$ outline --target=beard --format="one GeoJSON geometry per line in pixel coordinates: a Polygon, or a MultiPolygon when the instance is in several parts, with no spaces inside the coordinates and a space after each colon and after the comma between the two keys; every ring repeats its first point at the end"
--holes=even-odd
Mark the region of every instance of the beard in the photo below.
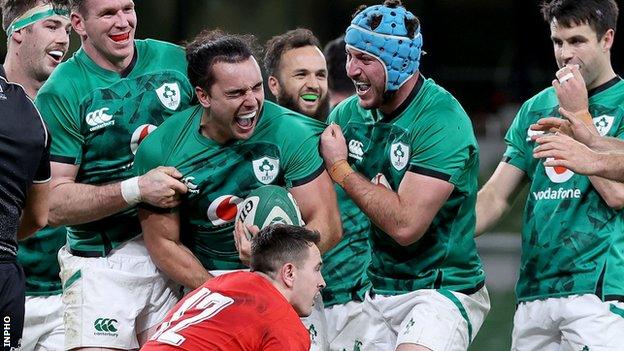
{"type": "Polygon", "coordinates": [[[299,113],[323,122],[325,122],[328,116],[329,112],[329,100],[327,94],[320,98],[319,104],[315,112],[311,114],[301,109],[298,103],[298,97],[292,95],[282,90],[279,96],[276,97],[277,103],[283,107],[284,107],[299,113]]]}

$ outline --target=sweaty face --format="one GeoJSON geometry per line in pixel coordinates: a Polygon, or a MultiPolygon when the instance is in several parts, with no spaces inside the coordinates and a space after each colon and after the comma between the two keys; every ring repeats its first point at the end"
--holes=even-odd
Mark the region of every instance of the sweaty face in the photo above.
{"type": "Polygon", "coordinates": [[[253,134],[264,100],[263,82],[260,68],[254,58],[250,57],[244,61],[237,63],[220,62],[213,64],[212,69],[214,76],[214,82],[210,89],[205,101],[200,101],[208,110],[208,121],[205,127],[208,134],[212,139],[220,143],[235,139],[248,139],[253,134]]]}
{"type": "Polygon", "coordinates": [[[325,121],[329,109],[327,92],[328,90],[326,61],[320,50],[314,46],[306,46],[289,50],[282,55],[279,70],[277,73],[278,89],[276,96],[278,104],[308,116],[325,121]]]}
{"type": "Polygon", "coordinates": [[[347,46],[347,59],[346,66],[347,74],[353,81],[355,85],[357,95],[361,106],[366,109],[378,108],[385,102],[384,98],[386,74],[383,64],[375,57],[347,46]]]}
{"type": "Polygon", "coordinates": [[[129,65],[134,52],[134,38],[137,21],[133,0],[88,0],[85,4],[85,14],[77,13],[72,14],[72,22],[76,31],[81,37],[84,49],[94,61],[102,67],[119,66],[121,62],[129,65]]]}
{"type": "Polygon", "coordinates": [[[34,23],[30,26],[20,30],[22,41],[20,45],[19,52],[21,63],[28,71],[30,77],[37,81],[42,82],[48,78],[56,66],[61,62],[68,50],[69,40],[69,36],[71,29],[71,25],[69,19],[57,15],[34,23]]]}
{"type": "Polygon", "coordinates": [[[569,64],[575,64],[580,66],[580,70],[587,85],[590,89],[595,87],[598,84],[602,84],[601,78],[610,67],[609,51],[604,49],[606,44],[604,38],[598,40],[596,33],[590,26],[586,24],[575,26],[568,28],[561,26],[554,20],[551,24],[551,37],[553,44],[555,57],[558,67],[561,68],[569,64]]]}
{"type": "Polygon", "coordinates": [[[311,244],[308,249],[308,256],[297,269],[296,281],[294,282],[293,293],[294,298],[291,302],[300,317],[310,316],[315,298],[326,285],[321,273],[322,262],[320,252],[316,246],[311,244]]]}

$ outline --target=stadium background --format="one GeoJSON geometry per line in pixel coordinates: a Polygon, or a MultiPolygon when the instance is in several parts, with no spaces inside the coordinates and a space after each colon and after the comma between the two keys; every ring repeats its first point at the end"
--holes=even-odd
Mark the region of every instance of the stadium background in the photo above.
{"type": "MultiPolygon", "coordinates": [[[[550,84],[556,70],[549,30],[539,14],[539,0],[403,0],[404,4],[421,19],[425,55],[421,62],[421,70],[426,77],[431,77],[456,96],[473,120],[481,149],[481,182],[487,180],[499,161],[504,149],[502,138],[521,103],[550,84]]],[[[214,0],[135,0],[139,22],[136,38],[149,37],[179,43],[189,40],[202,29],[218,27],[234,33],[254,33],[262,44],[273,35],[298,27],[306,27],[314,31],[323,44],[341,34],[347,26],[354,9],[361,4],[375,4],[379,1],[341,0],[240,0],[236,1],[214,0]]],[[[513,290],[519,260],[521,213],[526,192],[521,195],[508,216],[492,232],[477,240],[485,264],[492,301],[492,310],[470,350],[509,350],[512,318],[515,307],[513,290]]],[[[624,63],[624,39],[617,36],[611,56],[616,73],[620,73],[624,63]]],[[[70,53],[80,45],[77,37],[73,34],[70,53]]],[[[3,44],[0,48],[0,57],[4,57],[6,48],[3,44]]],[[[616,0],[621,9],[623,2],[616,0]]]]}

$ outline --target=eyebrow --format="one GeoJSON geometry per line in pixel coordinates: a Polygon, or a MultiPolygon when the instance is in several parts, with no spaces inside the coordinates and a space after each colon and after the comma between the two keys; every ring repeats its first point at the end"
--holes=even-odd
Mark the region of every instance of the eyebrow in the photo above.
{"type": "MultiPolygon", "coordinates": [[[[233,88],[235,89],[225,91],[225,94],[231,95],[232,94],[237,94],[246,92],[249,88],[233,88]]],[[[253,89],[262,85],[263,83],[263,81],[262,80],[251,86],[251,89],[253,89]]]]}

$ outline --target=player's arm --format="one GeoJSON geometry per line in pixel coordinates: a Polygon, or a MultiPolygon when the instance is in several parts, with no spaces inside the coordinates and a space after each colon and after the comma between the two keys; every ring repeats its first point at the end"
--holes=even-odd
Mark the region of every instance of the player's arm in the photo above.
{"type": "Polygon", "coordinates": [[[20,220],[17,236],[18,240],[22,240],[31,235],[46,225],[48,221],[48,206],[49,182],[32,184],[28,190],[26,201],[20,220]]]}
{"type": "Polygon", "coordinates": [[[509,209],[513,203],[522,187],[528,182],[523,171],[510,164],[505,162],[500,162],[494,173],[478,193],[476,207],[476,227],[475,236],[481,235],[495,225],[498,221],[509,209]]]}
{"type": "Polygon", "coordinates": [[[168,277],[190,289],[195,289],[212,277],[190,250],[180,241],[180,224],[179,213],[175,211],[164,213],[156,212],[144,207],[140,207],[138,213],[143,233],[144,240],[151,257],[155,263],[168,277]]]}
{"type": "Polygon", "coordinates": [[[186,186],[178,180],[182,176],[174,167],[159,167],[137,178],[135,186],[129,185],[134,198],[128,202],[122,193],[122,182],[117,182],[104,185],[93,185],[77,183],[76,178],[79,169],[78,165],[55,162],[51,162],[52,178],[51,184],[49,224],[53,226],[72,225],[91,222],[114,214],[134,205],[139,201],[158,207],[167,208],[176,207],[179,203],[179,195],[186,192],[186,186]]]}
{"type": "Polygon", "coordinates": [[[335,246],[340,241],[342,234],[342,227],[335,192],[332,181],[325,170],[320,175],[313,180],[302,185],[291,188],[290,192],[296,200],[307,228],[321,232],[321,241],[319,244],[319,250],[323,253],[335,246]]]}
{"type": "Polygon", "coordinates": [[[405,246],[413,244],[424,235],[436,215],[451,194],[454,188],[453,184],[443,180],[407,171],[396,192],[381,186],[374,184],[356,172],[352,173],[344,178],[342,185],[346,192],[377,226],[387,233],[399,244],[405,246]]]}

